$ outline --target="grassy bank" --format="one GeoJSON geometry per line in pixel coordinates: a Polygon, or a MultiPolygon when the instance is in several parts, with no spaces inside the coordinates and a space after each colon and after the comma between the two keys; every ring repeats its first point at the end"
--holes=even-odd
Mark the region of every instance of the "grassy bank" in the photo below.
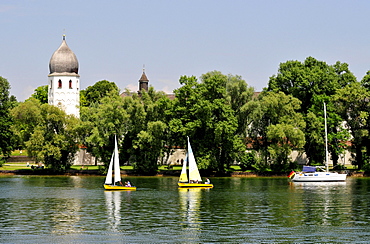
{"type": "MultiPolygon", "coordinates": [[[[46,174],[50,173],[46,168],[45,170],[39,169],[31,169],[32,163],[22,162],[6,162],[0,169],[3,173],[26,174],[46,174]]],[[[275,176],[273,175],[285,176],[285,173],[264,172],[242,171],[239,166],[231,166],[230,171],[224,175],[227,176],[241,177],[260,176],[275,176]]],[[[67,174],[83,174],[87,175],[89,174],[96,175],[100,175],[102,171],[101,170],[103,166],[85,165],[73,165],[67,174]]],[[[172,166],[162,165],[158,167],[158,175],[163,175],[178,176],[181,170],[182,166],[180,165],[172,166]]],[[[121,166],[122,171],[128,174],[134,174],[132,166],[121,166]]],[[[363,172],[358,172],[354,169],[347,169],[347,173],[351,176],[355,176],[357,174],[363,175],[363,172]]],[[[35,164],[32,165],[36,166],[35,164]]]]}

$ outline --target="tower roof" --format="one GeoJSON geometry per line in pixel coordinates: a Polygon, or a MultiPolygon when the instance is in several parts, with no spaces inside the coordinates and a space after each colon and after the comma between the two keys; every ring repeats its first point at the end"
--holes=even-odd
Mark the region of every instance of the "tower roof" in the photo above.
{"type": "Polygon", "coordinates": [[[65,36],[64,34],[63,39],[63,40],[60,46],[53,54],[50,60],[49,65],[50,74],[55,73],[74,73],[78,74],[78,70],[79,66],[78,61],[76,56],[73,52],[68,46],[65,40],[65,36]]]}
{"type": "Polygon", "coordinates": [[[139,78],[139,82],[142,82],[147,81],[148,82],[149,81],[145,73],[145,71],[143,71],[143,73],[140,79],[139,78]]]}

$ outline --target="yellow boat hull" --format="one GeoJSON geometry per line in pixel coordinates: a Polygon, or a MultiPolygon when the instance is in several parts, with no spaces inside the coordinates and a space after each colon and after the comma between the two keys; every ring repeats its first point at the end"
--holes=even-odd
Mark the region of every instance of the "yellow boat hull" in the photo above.
{"type": "Polygon", "coordinates": [[[196,183],[182,183],[178,182],[178,186],[181,187],[196,187],[209,188],[213,188],[213,184],[196,183]]]}
{"type": "Polygon", "coordinates": [[[111,185],[104,185],[105,190],[128,190],[135,191],[136,189],[136,187],[135,186],[129,187],[125,186],[111,185]]]}

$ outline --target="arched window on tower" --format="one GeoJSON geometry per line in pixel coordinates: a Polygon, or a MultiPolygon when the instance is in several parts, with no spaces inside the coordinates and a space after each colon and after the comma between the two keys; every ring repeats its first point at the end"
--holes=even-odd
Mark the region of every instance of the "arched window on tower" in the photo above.
{"type": "Polygon", "coordinates": [[[69,89],[72,89],[72,80],[69,80],[69,89]]]}
{"type": "Polygon", "coordinates": [[[61,89],[62,87],[62,81],[60,80],[58,80],[58,89],[61,89]]]}
{"type": "Polygon", "coordinates": [[[52,88],[52,84],[53,84],[52,80],[50,81],[50,85],[49,89],[51,90],[52,88]]]}

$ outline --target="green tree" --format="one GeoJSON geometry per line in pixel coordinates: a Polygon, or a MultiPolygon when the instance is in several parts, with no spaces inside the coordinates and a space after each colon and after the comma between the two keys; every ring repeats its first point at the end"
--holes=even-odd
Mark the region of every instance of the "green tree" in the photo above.
{"type": "Polygon", "coordinates": [[[136,94],[124,98],[124,107],[129,115],[130,119],[128,125],[128,132],[125,137],[125,145],[128,150],[123,153],[124,158],[133,164],[135,171],[141,174],[154,174],[157,172],[158,164],[164,162],[160,159],[168,158],[172,148],[164,145],[173,145],[174,141],[168,128],[168,122],[172,116],[170,114],[172,103],[166,95],[162,92],[156,92],[153,87],[150,87],[148,91],[142,91],[140,96],[136,94]]]}
{"type": "MultiPolygon", "coordinates": [[[[306,130],[304,131],[306,139],[305,151],[311,163],[323,163],[323,158],[324,146],[322,141],[317,141],[317,127],[314,129],[310,127],[313,125],[318,126],[323,129],[319,130],[321,135],[324,127],[322,119],[322,125],[318,125],[317,120],[312,119],[322,117],[322,110],[323,98],[327,103],[329,98],[335,94],[337,90],[345,87],[349,84],[356,82],[356,77],[348,70],[348,64],[337,62],[333,65],[329,65],[323,61],[319,61],[312,57],[308,57],[303,63],[296,61],[289,61],[280,64],[278,74],[270,77],[267,91],[280,91],[297,98],[302,102],[300,111],[303,115],[307,123],[306,130]]],[[[329,129],[335,133],[335,128],[339,126],[339,119],[337,124],[331,123],[329,129]]],[[[335,165],[338,157],[333,149],[330,154],[334,155],[333,159],[335,165]]],[[[333,135],[334,141],[342,136],[340,135],[333,135]]]]}
{"type": "Polygon", "coordinates": [[[47,104],[41,104],[33,99],[24,103],[23,105],[28,104],[33,107],[28,109],[27,113],[23,113],[22,110],[13,111],[16,116],[17,124],[24,124],[23,128],[27,131],[23,134],[25,139],[29,134],[29,139],[25,143],[28,155],[35,158],[36,162],[45,164],[49,168],[56,172],[63,172],[70,167],[73,162],[74,156],[78,149],[78,137],[74,127],[78,120],[73,116],[67,116],[65,112],[54,106],[47,104]],[[35,112],[36,116],[29,115],[29,111],[35,112]],[[30,123],[26,126],[27,119],[31,119],[30,123]]]}
{"type": "Polygon", "coordinates": [[[19,103],[14,95],[11,95],[9,100],[10,102],[10,108],[12,108],[16,107],[19,103]]]}
{"type": "Polygon", "coordinates": [[[11,128],[12,124],[12,118],[10,114],[10,110],[12,106],[12,103],[10,99],[9,94],[10,85],[8,81],[4,78],[0,76],[0,155],[3,158],[0,158],[0,166],[9,155],[10,155],[12,150],[13,150],[13,146],[14,142],[12,141],[13,135],[11,128]]]}
{"type": "Polygon", "coordinates": [[[92,86],[87,87],[84,91],[83,89],[80,94],[81,96],[80,100],[81,106],[89,106],[93,103],[100,103],[102,98],[106,97],[109,94],[119,95],[119,89],[115,83],[114,82],[110,82],[106,80],[102,80],[97,82],[92,86]]]}
{"type": "Polygon", "coordinates": [[[229,101],[232,109],[235,113],[235,115],[238,121],[238,125],[237,134],[245,137],[247,128],[250,124],[249,118],[250,118],[249,114],[250,112],[248,109],[247,103],[252,100],[254,93],[254,88],[248,86],[246,82],[242,78],[242,77],[237,75],[235,76],[229,74],[226,85],[226,89],[229,101]]]}
{"type": "MultiPolygon", "coordinates": [[[[365,88],[368,94],[370,93],[370,71],[367,71],[366,75],[365,75],[361,81],[361,85],[365,88]]],[[[370,164],[370,132],[368,132],[369,134],[368,136],[364,138],[364,142],[366,145],[366,159],[368,164],[370,164]]],[[[368,105],[364,110],[369,113],[370,113],[370,106],[368,105]]],[[[369,120],[366,121],[367,125],[367,130],[370,130],[370,124],[369,120]]],[[[369,100],[368,98],[367,101],[369,100]]]]}
{"type": "Polygon", "coordinates": [[[249,134],[250,142],[253,146],[259,152],[263,159],[259,168],[271,168],[275,170],[286,170],[290,162],[289,156],[293,150],[299,150],[303,147],[305,140],[303,131],[305,127],[305,123],[302,114],[297,112],[300,108],[300,101],[296,98],[290,95],[286,95],[281,92],[263,92],[256,101],[251,102],[248,106],[253,107],[253,112],[251,115],[253,121],[252,125],[249,129],[249,134]]]}
{"type": "Polygon", "coordinates": [[[133,148],[137,153],[135,153],[136,157],[136,161],[134,165],[135,170],[139,173],[149,174],[150,175],[156,173],[158,166],[158,160],[163,149],[164,143],[163,133],[166,129],[167,125],[159,120],[154,122],[148,122],[147,127],[145,131],[144,130],[140,131],[136,139],[132,142],[134,143],[133,148]]]}
{"type": "Polygon", "coordinates": [[[41,112],[41,102],[37,99],[32,97],[23,102],[19,103],[18,105],[11,110],[11,114],[14,119],[14,122],[12,128],[13,132],[16,137],[18,142],[18,146],[21,148],[25,148],[25,142],[29,140],[35,129],[38,124],[43,120],[41,112]]]}
{"type": "Polygon", "coordinates": [[[366,74],[361,81],[361,85],[368,91],[370,91],[370,70],[366,72],[366,74]]]}
{"type": "Polygon", "coordinates": [[[128,128],[127,126],[129,117],[123,106],[123,100],[115,90],[111,90],[97,103],[92,103],[90,107],[81,107],[81,122],[78,126],[77,129],[81,137],[82,143],[87,146],[87,150],[93,154],[97,159],[105,164],[105,166],[108,166],[112,152],[114,148],[114,136],[117,135],[118,145],[122,151],[122,144],[124,136],[127,134],[128,128]]]}
{"type": "Polygon", "coordinates": [[[359,83],[354,83],[343,89],[338,90],[336,95],[333,97],[333,101],[337,110],[341,115],[345,119],[346,125],[349,129],[353,138],[352,142],[355,155],[355,159],[353,164],[358,165],[360,170],[364,164],[365,158],[363,153],[367,151],[368,156],[370,148],[369,143],[369,104],[370,92],[363,86],[359,83]]]}
{"type": "Polygon", "coordinates": [[[186,136],[189,136],[201,169],[210,169],[219,172],[224,172],[234,161],[239,153],[245,151],[245,147],[240,137],[236,133],[238,126],[238,121],[232,108],[226,89],[228,77],[217,71],[213,71],[205,74],[200,77],[201,83],[194,77],[181,76],[180,80],[181,88],[175,90],[176,97],[174,107],[173,118],[170,122],[171,131],[175,134],[182,138],[183,146],[186,141],[186,136]]]}
{"type": "Polygon", "coordinates": [[[41,86],[35,89],[35,92],[30,96],[40,101],[42,105],[43,104],[48,103],[48,85],[44,85],[46,86],[41,86]]]}

